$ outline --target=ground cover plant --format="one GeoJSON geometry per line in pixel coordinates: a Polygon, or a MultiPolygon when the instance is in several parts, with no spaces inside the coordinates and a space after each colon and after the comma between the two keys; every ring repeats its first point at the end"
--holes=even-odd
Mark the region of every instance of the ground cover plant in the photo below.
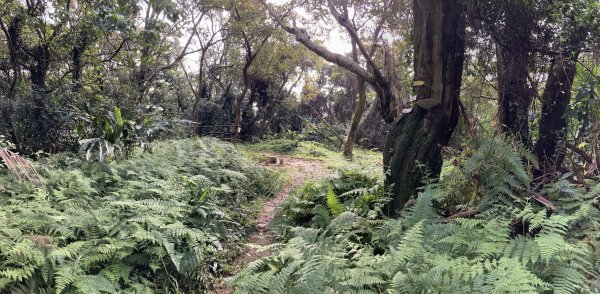
{"type": "Polygon", "coordinates": [[[87,0],[0,0],[0,293],[328,293],[599,293],[600,80],[600,0],[87,0]]]}
{"type": "Polygon", "coordinates": [[[139,154],[130,158],[107,163],[85,162],[75,157],[64,155],[53,156],[36,165],[45,183],[39,186],[13,181],[10,175],[3,174],[0,186],[0,291],[9,293],[203,293],[216,278],[228,270],[226,266],[239,249],[252,221],[253,209],[249,202],[274,194],[278,187],[277,176],[272,172],[258,166],[244,158],[232,145],[215,139],[206,138],[197,140],[180,140],[158,143],[151,153],[139,154]]]}
{"type": "Polygon", "coordinates": [[[578,188],[561,179],[542,191],[545,201],[531,190],[531,174],[524,158],[534,159],[519,144],[497,139],[487,139],[475,143],[475,150],[467,152],[453,170],[438,182],[427,185],[396,220],[383,217],[380,201],[386,198],[380,178],[373,178],[358,171],[345,171],[339,178],[308,184],[291,195],[283,205],[274,224],[281,240],[273,254],[249,264],[233,281],[238,293],[596,293],[600,288],[597,277],[600,270],[599,245],[600,228],[599,217],[600,185],[592,183],[586,188],[578,188]],[[462,209],[458,212],[446,205],[448,198],[464,194],[462,209]]]}

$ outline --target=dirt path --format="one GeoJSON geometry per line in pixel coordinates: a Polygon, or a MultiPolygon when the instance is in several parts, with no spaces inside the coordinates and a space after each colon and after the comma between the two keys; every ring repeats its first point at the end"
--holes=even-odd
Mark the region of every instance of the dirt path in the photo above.
{"type": "MultiPolygon", "coordinates": [[[[269,255],[269,252],[261,251],[256,247],[265,246],[271,244],[273,240],[273,233],[268,225],[274,218],[275,211],[285,200],[293,189],[301,186],[307,181],[317,180],[328,176],[329,174],[322,161],[277,155],[271,155],[279,158],[283,163],[278,165],[262,164],[277,170],[286,170],[292,175],[292,179],[276,197],[268,200],[263,207],[262,211],[258,217],[257,230],[248,237],[247,241],[248,245],[246,250],[233,263],[238,271],[243,266],[262,257],[269,255]]],[[[217,289],[213,293],[222,294],[230,294],[234,291],[226,285],[222,285],[217,289]]]]}

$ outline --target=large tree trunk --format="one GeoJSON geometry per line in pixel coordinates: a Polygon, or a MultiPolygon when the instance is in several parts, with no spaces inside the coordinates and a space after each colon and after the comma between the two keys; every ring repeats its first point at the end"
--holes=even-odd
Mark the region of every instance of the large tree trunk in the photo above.
{"type": "Polygon", "coordinates": [[[532,34],[535,23],[531,9],[525,2],[514,1],[507,5],[500,5],[499,11],[494,11],[499,19],[494,25],[494,33],[496,41],[497,73],[499,105],[497,114],[501,133],[514,136],[527,146],[531,148],[531,139],[529,123],[529,108],[532,102],[534,92],[529,83],[529,67],[531,62],[532,34]]]}
{"type": "Polygon", "coordinates": [[[10,45],[11,56],[22,64],[30,74],[31,90],[31,99],[30,103],[25,103],[17,112],[22,113],[26,112],[31,118],[23,131],[24,144],[22,152],[34,152],[38,150],[47,150],[55,139],[53,136],[57,130],[53,124],[53,119],[49,110],[47,95],[47,87],[46,83],[48,70],[50,62],[50,50],[48,44],[44,43],[29,46],[22,38],[23,25],[25,24],[23,16],[18,15],[13,18],[7,30],[7,35],[11,42],[10,45]]]}
{"type": "Polygon", "coordinates": [[[439,176],[442,164],[441,147],[447,144],[458,121],[459,116],[458,99],[460,92],[464,55],[464,38],[465,25],[463,11],[463,6],[459,0],[414,0],[414,42],[415,46],[414,61],[416,86],[417,104],[410,113],[406,114],[394,123],[388,137],[384,152],[384,167],[389,170],[385,180],[386,189],[391,189],[393,198],[389,204],[384,208],[384,212],[390,216],[395,216],[408,200],[417,193],[417,189],[422,186],[425,176],[435,178],[439,176]]]}
{"type": "Polygon", "coordinates": [[[502,132],[508,134],[518,137],[526,146],[531,146],[531,142],[528,111],[533,97],[533,93],[528,84],[528,74],[529,54],[528,50],[521,42],[520,36],[510,36],[511,39],[506,46],[497,45],[497,63],[499,100],[498,119],[502,132]]]}
{"type": "MultiPolygon", "coordinates": [[[[571,98],[571,92],[574,79],[576,72],[576,63],[578,58],[579,52],[568,51],[553,58],[549,71],[547,80],[542,99],[542,110],[539,128],[539,138],[535,147],[535,152],[538,160],[542,169],[535,172],[539,175],[555,172],[561,165],[564,158],[565,147],[565,140],[567,125],[567,118],[566,111],[571,98]]],[[[574,48],[577,46],[577,38],[574,38],[576,42],[574,48]]]]}

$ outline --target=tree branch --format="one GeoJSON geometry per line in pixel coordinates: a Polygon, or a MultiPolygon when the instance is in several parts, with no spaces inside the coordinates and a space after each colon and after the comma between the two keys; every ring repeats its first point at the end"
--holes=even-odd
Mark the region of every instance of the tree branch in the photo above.
{"type": "Polygon", "coordinates": [[[351,38],[356,44],[359,50],[367,62],[368,66],[373,70],[373,72],[377,79],[381,80],[385,80],[381,72],[371,57],[371,56],[360,39],[357,31],[354,26],[350,21],[347,14],[347,9],[344,14],[340,13],[335,7],[332,0],[327,0],[328,7],[331,13],[339,24],[343,26],[348,32],[351,38]]]}
{"type": "Polygon", "coordinates": [[[259,0],[264,5],[268,12],[279,25],[287,32],[296,36],[296,40],[301,43],[313,52],[327,61],[335,64],[361,77],[371,84],[373,84],[375,79],[370,73],[359,65],[359,64],[344,56],[330,51],[312,41],[304,29],[297,28],[294,23],[293,27],[286,24],[265,0],[259,0]]]}
{"type": "Polygon", "coordinates": [[[581,156],[585,162],[586,161],[587,163],[591,163],[593,162],[593,158],[582,149],[568,142],[565,142],[565,147],[566,147],[581,156]]]}

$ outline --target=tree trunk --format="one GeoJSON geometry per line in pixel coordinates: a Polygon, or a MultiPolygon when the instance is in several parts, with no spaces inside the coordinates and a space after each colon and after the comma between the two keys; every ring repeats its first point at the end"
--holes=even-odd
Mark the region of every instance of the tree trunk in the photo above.
{"type": "Polygon", "coordinates": [[[202,97],[204,85],[204,73],[203,68],[204,64],[204,60],[208,47],[202,49],[199,61],[198,84],[198,90],[194,92],[195,97],[192,109],[192,120],[194,124],[192,128],[192,135],[199,134],[199,130],[198,125],[199,122],[198,111],[199,104],[202,97]]]}
{"type": "MultiPolygon", "coordinates": [[[[358,132],[358,128],[365,109],[366,103],[366,87],[365,82],[363,78],[357,75],[358,93],[358,101],[354,112],[352,118],[351,124],[347,134],[346,140],[343,145],[343,155],[347,157],[351,157],[356,136],[358,132]]],[[[353,60],[358,63],[358,52],[356,46],[356,42],[352,42],[352,48],[353,60]]]]}
{"type": "Polygon", "coordinates": [[[243,88],[241,94],[236,98],[235,103],[235,116],[230,130],[231,134],[232,142],[237,143],[239,139],[239,135],[241,130],[242,112],[242,107],[243,101],[248,91],[250,84],[250,77],[248,71],[250,66],[252,62],[253,57],[252,59],[247,60],[245,65],[243,69],[243,88]]]}
{"type": "Polygon", "coordinates": [[[358,102],[352,117],[352,122],[347,134],[346,141],[344,142],[343,151],[344,156],[351,157],[352,155],[354,143],[359,129],[359,125],[364,112],[366,107],[366,88],[365,81],[361,78],[357,76],[358,90],[358,102]]]}
{"type": "Polygon", "coordinates": [[[248,90],[248,86],[244,85],[242,92],[237,98],[236,96],[235,107],[235,115],[233,123],[230,130],[233,143],[237,143],[239,139],[239,134],[241,130],[242,110],[242,106],[243,100],[248,90]]]}
{"type": "Polygon", "coordinates": [[[92,42],[93,40],[89,33],[82,28],[80,32],[79,30],[76,34],[74,45],[71,51],[71,57],[73,64],[72,77],[73,85],[73,89],[76,93],[82,86],[80,81],[84,65],[83,62],[83,55],[85,51],[92,42]]]}
{"type": "Polygon", "coordinates": [[[533,96],[533,92],[530,88],[528,82],[528,76],[529,54],[528,47],[525,45],[527,36],[521,36],[516,32],[507,35],[507,40],[506,44],[496,44],[499,102],[498,117],[498,121],[500,125],[501,132],[507,134],[515,136],[521,140],[526,146],[531,146],[531,140],[529,124],[529,108],[532,102],[533,96]]]}
{"type": "Polygon", "coordinates": [[[382,150],[389,132],[391,125],[386,123],[381,116],[379,111],[380,107],[380,99],[375,99],[366,111],[359,125],[357,136],[357,143],[366,148],[377,148],[378,150],[382,150]]]}
{"type": "Polygon", "coordinates": [[[559,168],[564,158],[565,146],[565,139],[567,124],[567,118],[566,111],[571,98],[571,90],[576,71],[576,62],[578,57],[578,53],[573,54],[559,55],[553,59],[549,71],[548,77],[542,99],[542,110],[539,128],[539,138],[535,147],[535,152],[538,160],[541,166],[541,170],[536,173],[540,175],[554,172],[559,168]]]}
{"type": "Polygon", "coordinates": [[[7,35],[11,41],[9,49],[14,60],[19,60],[30,74],[31,88],[31,108],[27,110],[31,118],[30,124],[26,126],[27,129],[24,136],[27,150],[20,150],[26,152],[34,152],[38,150],[47,150],[55,140],[53,136],[56,132],[49,109],[47,95],[47,87],[46,82],[48,69],[50,62],[50,50],[48,44],[44,43],[29,46],[22,38],[22,32],[25,19],[21,16],[15,16],[11,22],[7,30],[7,35]]]}
{"type": "Polygon", "coordinates": [[[458,99],[460,92],[464,54],[464,37],[465,25],[463,11],[463,6],[459,0],[414,0],[414,42],[415,46],[414,61],[416,86],[417,106],[394,123],[389,133],[384,151],[384,166],[388,171],[384,186],[392,191],[392,201],[383,209],[386,214],[393,217],[424,183],[425,178],[435,178],[439,176],[442,164],[441,147],[447,144],[458,121],[459,115],[458,99]]]}

